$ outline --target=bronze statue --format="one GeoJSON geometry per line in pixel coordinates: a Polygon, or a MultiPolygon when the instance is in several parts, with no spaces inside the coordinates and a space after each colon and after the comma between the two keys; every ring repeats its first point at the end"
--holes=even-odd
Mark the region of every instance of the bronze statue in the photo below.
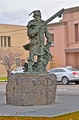
{"type": "Polygon", "coordinates": [[[61,15],[64,9],[61,10],[57,13],[45,21],[41,19],[41,14],[40,10],[36,10],[31,13],[30,15],[33,14],[34,19],[28,22],[27,29],[28,27],[27,32],[27,34],[29,38],[30,41],[31,42],[23,46],[26,50],[29,50],[28,66],[28,71],[26,72],[33,73],[37,72],[40,73],[46,72],[46,67],[48,63],[49,59],[51,59],[52,56],[49,50],[52,41],[49,33],[47,29],[47,23],[48,23],[56,17],[61,15]],[[37,57],[37,62],[34,61],[34,56],[36,55],[37,57]],[[45,41],[45,37],[46,39],[46,44],[45,41]]]}

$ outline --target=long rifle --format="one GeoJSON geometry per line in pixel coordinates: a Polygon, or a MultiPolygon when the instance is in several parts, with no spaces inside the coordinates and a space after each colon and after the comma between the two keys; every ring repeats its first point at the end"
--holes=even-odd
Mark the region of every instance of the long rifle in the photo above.
{"type": "Polygon", "coordinates": [[[64,12],[64,8],[62,9],[52,16],[44,22],[42,23],[37,27],[35,28],[39,28],[39,29],[44,26],[51,21],[58,16],[62,16],[60,15],[64,12]]]}

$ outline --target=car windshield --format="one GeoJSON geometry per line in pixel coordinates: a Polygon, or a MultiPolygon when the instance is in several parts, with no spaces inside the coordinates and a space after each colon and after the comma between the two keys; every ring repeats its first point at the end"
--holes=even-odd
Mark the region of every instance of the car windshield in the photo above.
{"type": "Polygon", "coordinates": [[[20,68],[22,67],[15,69],[15,71],[19,71],[24,70],[24,67],[20,68]]]}

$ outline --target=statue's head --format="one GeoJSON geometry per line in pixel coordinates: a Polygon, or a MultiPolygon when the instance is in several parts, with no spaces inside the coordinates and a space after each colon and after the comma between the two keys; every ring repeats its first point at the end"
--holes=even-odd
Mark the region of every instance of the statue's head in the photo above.
{"type": "Polygon", "coordinates": [[[41,13],[40,10],[36,10],[32,12],[28,15],[31,15],[33,12],[33,16],[34,18],[39,16],[40,17],[41,17],[41,13]]]}

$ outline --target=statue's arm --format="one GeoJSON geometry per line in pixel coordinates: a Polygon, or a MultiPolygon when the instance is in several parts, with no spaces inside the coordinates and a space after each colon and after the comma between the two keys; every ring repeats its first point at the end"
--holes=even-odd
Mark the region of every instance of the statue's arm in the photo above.
{"type": "Polygon", "coordinates": [[[52,43],[52,39],[50,34],[47,29],[47,26],[45,29],[45,36],[47,40],[47,43],[52,43]]]}
{"type": "Polygon", "coordinates": [[[39,31],[39,27],[34,25],[33,21],[30,21],[27,26],[27,36],[29,36],[29,38],[33,38],[39,31]]]}
{"type": "Polygon", "coordinates": [[[39,29],[35,28],[34,29],[30,28],[28,28],[27,30],[27,34],[31,39],[33,37],[38,33],[39,29]]]}

